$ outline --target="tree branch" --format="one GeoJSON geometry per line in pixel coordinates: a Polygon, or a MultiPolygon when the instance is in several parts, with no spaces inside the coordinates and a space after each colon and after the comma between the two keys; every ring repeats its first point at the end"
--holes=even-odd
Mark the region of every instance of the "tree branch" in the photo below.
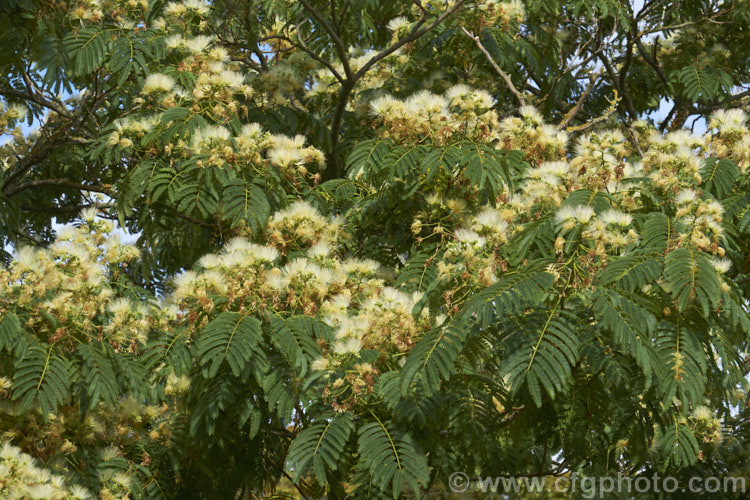
{"type": "Polygon", "coordinates": [[[65,179],[44,179],[42,180],[32,181],[7,188],[2,192],[9,198],[25,190],[39,187],[52,186],[56,186],[64,188],[70,188],[85,191],[97,192],[110,195],[114,192],[109,188],[97,185],[88,185],[69,181],[65,179]]]}
{"type": "Polygon", "coordinates": [[[594,88],[595,84],[601,76],[601,72],[593,75],[591,75],[589,83],[584,90],[573,108],[564,116],[562,121],[555,127],[559,130],[564,129],[572,121],[582,108],[585,101],[590,95],[594,88]]]}
{"type": "MultiPolygon", "coordinates": [[[[342,86],[337,105],[334,112],[331,130],[331,144],[328,159],[330,173],[328,178],[338,178],[341,174],[337,160],[336,151],[339,139],[339,135],[348,99],[358,80],[368,72],[373,66],[405,45],[417,39],[440,24],[447,18],[458,10],[467,0],[459,0],[428,25],[420,28],[426,20],[426,13],[416,24],[410,33],[405,37],[397,41],[370,59],[355,73],[351,75],[347,72],[347,77],[342,86]]],[[[348,68],[348,61],[344,60],[344,70],[348,68]]],[[[306,5],[308,0],[301,0],[306,5]]]]}
{"type": "Polygon", "coordinates": [[[478,37],[470,32],[463,26],[461,28],[466,35],[473,40],[476,45],[485,56],[497,73],[504,81],[507,86],[518,102],[520,106],[524,106],[525,102],[523,95],[517,90],[508,74],[503,71],[483,45],[478,37]]]}
{"type": "Polygon", "coordinates": [[[316,61],[324,65],[333,75],[340,83],[344,84],[344,78],[340,74],[333,66],[333,65],[316,53],[308,48],[302,37],[299,27],[301,25],[297,24],[297,37],[299,41],[299,44],[294,43],[291,39],[286,39],[291,43],[299,47],[303,50],[312,58],[316,61]]]}
{"type": "Polygon", "coordinates": [[[425,16],[418,22],[410,34],[402,39],[395,42],[389,47],[372,58],[359,69],[355,75],[355,80],[361,78],[370,68],[389,55],[393,53],[406,44],[411,42],[417,39],[443,22],[447,18],[459,9],[467,0],[457,0],[453,6],[448,9],[434,21],[420,30],[419,28],[425,21],[425,16]]]}
{"type": "Polygon", "coordinates": [[[55,207],[43,206],[21,205],[20,209],[24,211],[39,212],[44,213],[59,214],[76,213],[87,208],[95,207],[100,209],[105,208],[114,208],[116,204],[110,203],[88,203],[86,204],[81,204],[68,207],[55,207]]]}
{"type": "Polygon", "coordinates": [[[51,110],[66,118],[70,118],[69,112],[63,108],[58,107],[56,104],[44,98],[42,95],[19,91],[11,89],[0,88],[0,95],[7,97],[11,97],[15,98],[28,100],[36,104],[51,110]]]}
{"type": "Polygon", "coordinates": [[[323,29],[329,34],[334,43],[334,47],[338,56],[342,63],[345,75],[348,80],[352,80],[354,76],[353,74],[346,55],[346,48],[342,40],[339,36],[336,31],[320,13],[310,4],[308,0],[300,0],[300,2],[315,20],[322,25],[323,29]]]}

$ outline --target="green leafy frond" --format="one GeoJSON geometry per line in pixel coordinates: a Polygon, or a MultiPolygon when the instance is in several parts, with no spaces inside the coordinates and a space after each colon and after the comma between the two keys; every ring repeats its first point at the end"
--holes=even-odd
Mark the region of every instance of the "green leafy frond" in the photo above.
{"type": "Polygon", "coordinates": [[[5,350],[11,351],[16,341],[17,337],[21,334],[22,330],[21,324],[17,316],[14,313],[10,312],[3,315],[0,319],[0,351],[5,350]]]}
{"type": "Polygon", "coordinates": [[[350,413],[339,413],[337,414],[319,417],[319,421],[304,429],[292,442],[289,449],[287,459],[291,468],[294,472],[293,481],[298,482],[311,468],[319,484],[327,485],[327,472],[337,470],[339,461],[341,460],[344,447],[354,427],[354,419],[350,413]]]}
{"type": "Polygon", "coordinates": [[[418,492],[429,484],[429,469],[426,458],[413,437],[405,432],[395,431],[393,426],[383,422],[376,417],[374,421],[367,422],[359,428],[358,449],[361,459],[365,464],[370,473],[372,482],[379,490],[392,494],[393,499],[399,497],[405,485],[409,485],[414,492],[418,492]]]}
{"type": "Polygon", "coordinates": [[[537,408],[542,406],[542,388],[553,399],[557,393],[564,391],[570,379],[571,367],[575,364],[579,354],[579,341],[580,333],[577,321],[571,313],[554,308],[548,312],[537,311],[521,319],[515,326],[518,330],[511,334],[510,342],[516,345],[513,351],[500,365],[500,377],[507,377],[507,383],[513,393],[518,393],[521,388],[526,388],[537,408]]]}
{"type": "Polygon", "coordinates": [[[656,317],[649,311],[633,300],[614,291],[604,289],[595,294],[593,302],[593,309],[596,320],[602,326],[612,332],[614,342],[621,350],[623,354],[633,357],[642,370],[646,380],[650,382],[652,375],[663,375],[663,362],[651,341],[652,336],[656,329],[656,317]]]}
{"type": "Polygon", "coordinates": [[[310,363],[316,359],[322,356],[322,351],[314,337],[314,326],[315,320],[307,316],[298,315],[285,319],[276,316],[271,316],[271,325],[273,329],[271,340],[281,351],[288,361],[291,367],[295,369],[301,378],[307,374],[310,363]]]}
{"type": "Polygon", "coordinates": [[[737,230],[744,234],[750,234],[750,204],[747,204],[738,215],[737,230]]]}
{"type": "Polygon", "coordinates": [[[718,198],[722,199],[734,189],[737,180],[741,175],[740,171],[732,160],[726,159],[708,158],[703,161],[703,165],[701,169],[701,174],[703,181],[703,186],[705,190],[711,193],[718,198]]]}
{"type": "MultiPolygon", "coordinates": [[[[236,402],[241,397],[249,397],[238,383],[230,377],[218,377],[214,379],[201,381],[199,390],[195,391],[197,396],[197,400],[194,405],[190,416],[189,431],[191,436],[198,436],[202,430],[205,436],[213,436],[217,430],[217,422],[223,413],[236,408],[236,402]]],[[[222,426],[220,432],[234,432],[234,428],[222,426]]]]}
{"type": "Polygon", "coordinates": [[[628,293],[654,283],[661,276],[665,258],[657,254],[647,253],[635,253],[611,258],[606,267],[598,276],[598,283],[603,286],[613,286],[617,290],[624,293],[628,293]]]}
{"type": "Polygon", "coordinates": [[[642,243],[642,248],[658,252],[665,252],[672,242],[672,236],[673,226],[672,222],[667,215],[660,213],[652,213],[646,219],[641,228],[640,235],[642,243]]]}
{"type": "Polygon", "coordinates": [[[259,382],[265,394],[265,398],[269,412],[276,412],[279,418],[285,421],[289,420],[299,399],[297,392],[293,386],[287,363],[281,356],[269,356],[268,363],[263,372],[256,376],[260,376],[259,382]]]}
{"type": "Polygon", "coordinates": [[[378,171],[386,155],[394,145],[390,139],[378,138],[360,142],[349,154],[346,161],[347,174],[352,178],[356,178],[360,173],[378,171]]]}
{"type": "Polygon", "coordinates": [[[692,329],[684,328],[677,324],[662,321],[659,326],[659,330],[654,342],[661,356],[666,362],[665,376],[661,378],[659,392],[665,407],[672,407],[674,398],[696,405],[702,405],[707,381],[706,376],[706,355],[702,344],[692,329]]]}
{"type": "Polygon", "coordinates": [[[199,214],[202,218],[207,218],[214,214],[219,200],[218,194],[213,187],[202,179],[195,180],[187,180],[183,183],[175,187],[174,191],[170,192],[170,201],[176,206],[178,211],[188,214],[199,214]]]}
{"type": "Polygon", "coordinates": [[[678,467],[693,465],[697,461],[700,448],[693,432],[687,425],[678,422],[674,422],[659,429],[660,431],[657,441],[657,443],[665,462],[663,465],[673,464],[678,467]]]}
{"type": "Polygon", "coordinates": [[[17,364],[12,382],[13,394],[13,399],[18,401],[22,411],[38,403],[45,419],[69,398],[69,389],[71,377],[69,361],[55,354],[52,346],[44,348],[39,345],[33,345],[26,349],[25,354],[17,364]]]}
{"type": "Polygon", "coordinates": [[[434,265],[431,265],[436,256],[436,250],[434,245],[429,245],[410,256],[403,268],[399,270],[398,277],[395,282],[395,286],[400,288],[408,292],[423,291],[436,282],[438,274],[434,265]]]}
{"type": "Polygon", "coordinates": [[[555,228],[554,222],[550,216],[543,216],[524,225],[522,231],[514,235],[510,240],[508,246],[512,253],[509,255],[509,259],[514,265],[521,262],[525,259],[536,258],[543,255],[546,256],[554,254],[555,228]]]}
{"type": "Polygon", "coordinates": [[[239,376],[257,349],[258,343],[261,336],[261,325],[259,319],[234,312],[224,312],[207,324],[198,337],[196,343],[200,366],[203,368],[204,376],[211,379],[215,376],[223,362],[226,361],[234,376],[239,376]]]}
{"type": "Polygon", "coordinates": [[[665,261],[664,275],[671,290],[671,294],[675,301],[679,311],[685,311],[694,301],[700,307],[704,317],[708,316],[711,306],[715,308],[721,295],[721,286],[716,272],[712,264],[705,255],[694,249],[679,248],[669,253],[665,261]]]}
{"type": "Polygon", "coordinates": [[[503,192],[504,186],[511,186],[511,176],[508,170],[501,152],[495,148],[474,144],[462,147],[463,157],[464,173],[474,186],[481,190],[487,189],[488,193],[488,200],[493,204],[496,196],[503,192]]]}
{"type": "Polygon", "coordinates": [[[247,221],[255,234],[264,228],[270,215],[270,205],[263,189],[256,185],[239,179],[232,179],[224,186],[221,203],[223,216],[231,222],[231,226],[235,226],[242,221],[247,221]]]}
{"type": "Polygon", "coordinates": [[[454,145],[435,148],[425,154],[421,161],[420,169],[421,169],[420,175],[416,180],[421,186],[433,185],[439,174],[451,172],[464,160],[464,150],[454,145]]]}
{"type": "Polygon", "coordinates": [[[90,73],[102,65],[106,55],[110,33],[98,27],[84,27],[76,32],[72,32],[64,39],[63,43],[66,51],[73,62],[73,73],[79,76],[90,73]]]}
{"type": "Polygon", "coordinates": [[[81,360],[82,392],[89,409],[93,409],[101,401],[108,404],[116,404],[119,394],[117,379],[110,356],[112,351],[108,344],[97,342],[82,344],[76,350],[76,354],[81,360]]]}
{"type": "Polygon", "coordinates": [[[495,318],[518,313],[525,307],[539,304],[553,285],[554,277],[549,272],[538,270],[543,266],[539,265],[536,270],[531,266],[528,273],[508,274],[499,279],[496,283],[473,295],[466,304],[460,316],[464,319],[475,317],[478,324],[484,328],[494,322],[495,318]]]}
{"type": "Polygon", "coordinates": [[[451,322],[422,337],[411,351],[402,370],[402,390],[405,395],[416,382],[428,396],[440,389],[440,381],[449,379],[454,369],[454,362],[460,353],[467,334],[466,324],[451,322]]]}

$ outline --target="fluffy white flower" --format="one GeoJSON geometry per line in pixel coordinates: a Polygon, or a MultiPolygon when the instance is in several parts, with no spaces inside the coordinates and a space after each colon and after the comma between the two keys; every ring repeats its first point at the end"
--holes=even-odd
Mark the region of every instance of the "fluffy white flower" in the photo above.
{"type": "Polygon", "coordinates": [[[697,199],[697,193],[692,189],[682,189],[677,195],[675,200],[677,204],[683,205],[691,203],[697,199]]]}
{"type": "Polygon", "coordinates": [[[213,37],[201,35],[190,39],[184,40],[183,43],[186,48],[193,53],[199,53],[204,51],[213,41],[213,37]]]}
{"type": "Polygon", "coordinates": [[[207,14],[209,10],[209,5],[203,0],[184,0],[183,4],[187,9],[195,11],[200,14],[203,15],[207,14]]]}
{"type": "Polygon", "coordinates": [[[393,19],[386,25],[387,29],[392,32],[398,32],[409,27],[411,22],[406,18],[401,16],[393,19]]]}
{"type": "Polygon", "coordinates": [[[534,125],[539,125],[543,124],[543,118],[541,114],[535,107],[528,105],[524,105],[519,110],[519,114],[527,121],[534,125]]]}
{"type": "Polygon", "coordinates": [[[699,406],[694,409],[691,416],[697,420],[706,421],[713,421],[713,411],[705,406],[699,406]]]}
{"type": "Polygon", "coordinates": [[[590,221],[594,215],[594,209],[585,205],[579,205],[575,207],[565,206],[559,209],[556,215],[556,219],[558,223],[562,223],[575,221],[581,224],[584,224],[590,221]]]}
{"type": "Polygon", "coordinates": [[[602,223],[616,225],[623,227],[630,225],[632,221],[632,215],[612,209],[601,214],[597,217],[602,223]]]}
{"type": "Polygon", "coordinates": [[[729,259],[712,259],[711,261],[713,266],[719,273],[723,274],[729,271],[731,267],[732,263],[729,259]]]}
{"type": "Polygon", "coordinates": [[[21,120],[25,118],[27,114],[27,110],[26,107],[16,104],[11,104],[5,111],[5,115],[8,119],[17,120],[21,120]]]}
{"type": "Polygon", "coordinates": [[[709,129],[718,128],[721,133],[723,133],[743,127],[747,121],[748,117],[747,113],[740,109],[730,109],[728,110],[717,110],[712,115],[708,127],[709,129]]]}
{"type": "Polygon", "coordinates": [[[475,232],[474,231],[462,228],[460,228],[455,231],[454,236],[456,240],[460,242],[465,244],[469,244],[478,246],[482,246],[486,243],[486,239],[475,232]]]}
{"type": "Polygon", "coordinates": [[[334,344],[333,349],[334,353],[341,355],[351,353],[358,353],[361,349],[362,345],[360,340],[356,338],[350,338],[343,342],[338,342],[334,344]]]}
{"type": "Polygon", "coordinates": [[[142,91],[143,93],[148,94],[159,91],[163,92],[167,92],[171,91],[175,84],[174,80],[170,76],[159,73],[152,73],[146,79],[142,91]]]}

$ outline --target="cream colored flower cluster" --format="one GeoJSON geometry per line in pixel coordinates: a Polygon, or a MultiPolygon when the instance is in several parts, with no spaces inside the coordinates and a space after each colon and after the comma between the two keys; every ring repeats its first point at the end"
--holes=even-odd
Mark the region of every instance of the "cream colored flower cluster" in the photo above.
{"type": "Polygon", "coordinates": [[[66,484],[65,479],[61,476],[53,474],[47,469],[39,467],[33,457],[22,452],[19,448],[8,443],[4,443],[0,448],[0,493],[5,500],[31,500],[35,499],[54,500],[83,500],[92,498],[91,494],[80,486],[66,484]]]}
{"type": "MultiPolygon", "coordinates": [[[[216,313],[221,310],[239,310],[253,315],[266,311],[293,312],[317,317],[335,329],[335,341],[323,346],[324,357],[315,362],[314,369],[345,374],[337,386],[335,378],[327,389],[332,402],[339,408],[352,403],[370,392],[381,366],[360,362],[359,357],[362,350],[386,352],[397,356],[406,354],[430,328],[429,310],[425,307],[417,318],[412,312],[421,295],[411,295],[387,286],[379,274],[379,265],[374,261],[341,257],[339,222],[323,216],[307,203],[297,202],[287,209],[274,215],[267,227],[268,243],[264,246],[239,238],[230,241],[219,253],[207,255],[200,259],[195,269],[178,275],[174,280],[174,292],[165,299],[170,306],[186,315],[189,323],[196,332],[202,326],[201,313],[216,313]]],[[[179,387],[190,383],[173,377],[171,392],[179,393],[179,387]]],[[[486,216],[478,218],[486,225],[479,229],[489,233],[488,225],[494,222],[486,216]]]]}
{"type": "Polygon", "coordinates": [[[726,251],[721,246],[723,231],[722,223],[724,208],[718,201],[701,199],[694,189],[682,189],[675,198],[677,211],[675,225],[679,233],[677,245],[690,245],[701,250],[724,257],[726,251]]]}
{"type": "Polygon", "coordinates": [[[428,308],[422,310],[420,318],[415,318],[412,314],[413,307],[423,297],[418,292],[410,296],[390,286],[378,290],[373,288],[372,293],[358,303],[353,303],[350,293],[339,294],[331,298],[321,309],[325,322],[336,328],[336,341],[332,347],[333,354],[342,355],[349,353],[357,354],[362,349],[371,349],[383,352],[394,352],[403,353],[408,352],[421,334],[429,315],[428,308]],[[350,314],[355,309],[357,314],[350,314]]]}
{"type": "Polygon", "coordinates": [[[335,329],[335,341],[324,349],[324,356],[313,363],[313,369],[326,372],[330,383],[324,388],[324,395],[336,410],[343,411],[372,393],[375,382],[383,367],[380,363],[394,356],[403,360],[418,339],[430,330],[429,310],[425,306],[416,318],[412,311],[422,297],[421,293],[407,294],[393,287],[375,288],[356,301],[348,291],[331,297],[321,306],[320,313],[323,320],[335,329]],[[373,363],[360,362],[359,357],[361,350],[375,351],[389,355],[373,363]]]}
{"type": "Polygon", "coordinates": [[[170,299],[179,309],[187,311],[190,319],[197,319],[197,311],[211,312],[214,308],[216,297],[229,298],[221,307],[238,307],[242,309],[256,311],[268,308],[295,311],[313,316],[329,297],[339,294],[357,297],[370,295],[383,286],[383,281],[375,276],[378,266],[374,261],[339,258],[340,229],[338,221],[327,219],[307,203],[297,202],[284,211],[277,212],[270,220],[266,232],[268,239],[267,246],[258,245],[241,238],[233,239],[217,254],[206,255],[198,263],[198,269],[178,275],[174,281],[175,289],[170,299]]]}
{"type": "Polygon", "coordinates": [[[522,197],[532,204],[539,203],[549,206],[559,206],[566,197],[571,189],[571,178],[570,165],[563,161],[550,161],[542,163],[526,172],[525,179],[521,189],[522,197]]]}
{"type": "Polygon", "coordinates": [[[153,156],[164,155],[179,161],[201,155],[196,164],[206,167],[249,169],[260,175],[269,174],[268,167],[281,171],[288,180],[304,179],[317,183],[320,179],[320,171],[325,168],[325,157],[319,149],[305,145],[304,136],[289,137],[264,131],[258,123],[247,124],[234,134],[226,125],[230,119],[248,111],[238,98],[249,99],[255,92],[230,62],[227,51],[215,45],[211,37],[201,35],[192,37],[176,34],[168,39],[167,46],[183,56],[178,71],[189,71],[197,75],[190,91],[178,85],[173,77],[163,73],[152,73],[146,78],[133,115],[117,121],[106,143],[129,152],[153,156]],[[156,146],[156,130],[171,126],[172,122],[165,120],[165,112],[176,106],[180,106],[207,119],[207,124],[177,135],[164,146],[156,146]]]}
{"type": "Polygon", "coordinates": [[[461,200],[444,199],[436,196],[428,197],[428,210],[419,214],[412,227],[412,232],[419,231],[419,233],[432,232],[427,236],[420,236],[418,240],[438,239],[445,253],[434,263],[439,277],[445,283],[452,280],[457,288],[444,297],[446,301],[446,311],[453,313],[457,312],[454,296],[459,290],[485,287],[495,283],[499,269],[507,270],[507,265],[497,254],[498,249],[507,243],[514,234],[522,229],[520,222],[521,214],[525,209],[518,201],[518,196],[514,199],[503,195],[497,206],[486,206],[473,213],[461,200]],[[431,218],[430,213],[442,214],[438,220],[431,218]]]}
{"type": "Polygon", "coordinates": [[[112,233],[112,222],[95,219],[96,209],[83,212],[84,223],[77,228],[68,226],[61,230],[56,241],[48,249],[25,247],[19,249],[9,269],[0,269],[0,304],[35,311],[28,318],[24,326],[42,340],[49,342],[61,342],[72,349],[82,339],[103,339],[117,349],[126,348],[136,350],[145,343],[152,322],[158,315],[154,315],[154,306],[123,297],[110,283],[140,254],[135,247],[121,243],[118,235],[112,233]],[[103,323],[102,316],[107,318],[103,323]]]}
{"type": "Polygon", "coordinates": [[[691,425],[693,425],[694,431],[698,436],[702,436],[704,442],[711,443],[716,446],[721,443],[723,439],[722,430],[722,420],[716,416],[713,410],[705,406],[697,406],[691,413],[689,417],[691,425]]]}
{"type": "MultiPolygon", "coordinates": [[[[111,147],[117,147],[125,153],[149,156],[165,156],[178,162],[200,155],[199,166],[255,170],[255,174],[268,174],[269,166],[281,171],[288,180],[297,182],[302,179],[315,183],[320,180],[319,171],[325,167],[325,158],[320,150],[305,145],[302,136],[292,138],[263,132],[257,124],[247,125],[239,131],[228,126],[229,122],[248,113],[247,103],[255,93],[248,76],[209,32],[206,18],[211,4],[203,0],[185,0],[166,3],[161,12],[162,16],[151,20],[148,27],[163,31],[166,36],[166,48],[177,60],[175,65],[147,75],[128,115],[116,121],[105,142],[111,147]],[[163,113],[178,106],[187,110],[197,125],[184,128],[166,144],[160,144],[157,139],[160,131],[176,124],[163,113]]],[[[95,22],[104,16],[117,14],[126,23],[141,22],[149,4],[143,0],[81,0],[73,10],[76,22],[95,22]]],[[[15,107],[7,116],[19,114],[15,107]]]]}
{"type": "Polygon", "coordinates": [[[566,206],[559,209],[555,218],[561,233],[556,242],[556,250],[560,253],[565,242],[564,237],[567,232],[578,227],[585,242],[591,242],[591,247],[597,256],[602,257],[615,254],[627,246],[636,244],[639,239],[639,235],[632,226],[633,218],[630,214],[612,209],[597,214],[590,206],[581,205],[574,207],[566,206]]]}
{"type": "MultiPolygon", "coordinates": [[[[698,138],[684,131],[661,134],[642,122],[634,125],[644,151],[643,158],[637,161],[628,160],[635,152],[628,138],[620,131],[607,129],[585,134],[578,138],[573,155],[556,160],[534,161],[534,156],[554,155],[547,141],[530,141],[522,131],[535,130],[552,138],[552,130],[534,110],[527,108],[521,110],[521,117],[504,120],[500,133],[506,136],[506,147],[522,149],[533,160],[517,190],[500,193],[495,204],[473,212],[462,199],[448,199],[436,194],[426,196],[427,208],[416,215],[411,228],[418,242],[438,239],[446,253],[435,264],[442,279],[455,284],[452,293],[458,297],[461,289],[488,286],[495,282],[498,272],[506,266],[497,251],[514,235],[525,230],[536,219],[533,214],[553,214],[558,233],[554,248],[558,254],[564,253],[569,239],[581,240],[576,252],[583,251],[581,264],[594,275],[610,255],[620,254],[638,244],[640,236],[633,225],[633,215],[643,207],[644,190],[652,189],[675,208],[676,245],[691,247],[714,255],[717,272],[726,273],[729,261],[724,260],[722,217],[724,210],[720,202],[700,192],[702,161],[715,154],[716,144],[727,146],[727,136],[742,137],[748,133],[744,113],[733,111],[715,113],[715,124],[722,123],[724,137],[721,133],[698,138]],[[592,201],[597,192],[604,192],[611,203],[610,209],[595,209],[589,204],[563,204],[574,191],[591,190],[589,197],[592,201]]],[[[447,312],[456,299],[448,294],[446,300],[447,312]]],[[[565,148],[565,136],[558,136],[560,150],[565,148]]],[[[733,155],[734,161],[741,161],[741,156],[733,155]]],[[[587,286],[583,281],[574,286],[587,286]]]]}
{"type": "Polygon", "coordinates": [[[124,28],[135,28],[138,21],[148,14],[150,8],[148,0],[74,0],[67,3],[56,4],[62,9],[67,9],[67,14],[73,21],[97,23],[105,19],[109,19],[124,28]]]}
{"type": "Polygon", "coordinates": [[[18,415],[17,404],[0,400],[0,421],[7,430],[0,435],[0,443],[6,440],[15,443],[29,454],[19,453],[20,449],[7,443],[0,447],[0,497],[7,498],[30,499],[34,498],[70,500],[88,498],[126,499],[131,497],[138,479],[122,470],[120,462],[116,467],[106,467],[108,461],[125,459],[133,467],[147,456],[138,451],[135,457],[126,455],[124,450],[141,449],[145,440],[152,447],[158,444],[167,444],[172,437],[173,419],[178,418],[174,407],[163,404],[157,406],[147,405],[133,396],[125,396],[114,405],[99,404],[91,411],[82,414],[79,400],[62,406],[44,422],[38,413],[30,412],[18,415]],[[50,473],[50,470],[64,470],[79,448],[85,448],[101,466],[97,475],[103,486],[94,496],[80,488],[64,483],[61,478],[50,473]],[[35,468],[32,456],[43,457],[46,469],[35,468]],[[14,497],[11,492],[20,494],[14,497]]]}
{"type": "Polygon", "coordinates": [[[419,92],[404,100],[386,96],[373,100],[370,104],[371,114],[385,126],[383,134],[398,141],[417,141],[427,137],[436,144],[444,144],[461,137],[481,142],[490,142],[497,132],[497,113],[491,109],[495,102],[493,97],[488,92],[472,89],[464,85],[458,85],[450,88],[444,95],[437,95],[425,90],[419,92]]]}
{"type": "Polygon", "coordinates": [[[491,0],[484,0],[477,3],[477,11],[481,13],[481,24],[487,26],[500,26],[506,28],[520,24],[526,17],[525,7],[520,0],[501,1],[491,0]]]}
{"type": "Polygon", "coordinates": [[[25,107],[15,104],[9,105],[0,101],[0,136],[10,133],[12,133],[15,138],[20,138],[21,134],[20,128],[16,126],[22,122],[27,115],[27,110],[25,107]]]}
{"type": "Polygon", "coordinates": [[[269,221],[267,232],[269,241],[280,248],[283,253],[287,254],[294,249],[309,248],[318,243],[323,242],[336,245],[341,237],[341,220],[336,218],[331,220],[320,214],[316,209],[306,202],[295,202],[286,209],[276,212],[269,221]]]}
{"type": "Polygon", "coordinates": [[[557,130],[551,125],[545,123],[541,114],[533,106],[522,106],[519,110],[520,117],[509,117],[500,122],[499,127],[498,138],[502,147],[509,150],[520,150],[524,152],[529,160],[535,163],[565,159],[568,136],[566,132],[557,130]]]}
{"type": "Polygon", "coordinates": [[[747,173],[750,166],[750,131],[747,126],[748,116],[745,111],[738,109],[720,110],[713,113],[707,127],[716,132],[712,137],[711,146],[715,155],[719,158],[731,158],[743,172],[747,173]]]}
{"type": "Polygon", "coordinates": [[[571,159],[570,166],[575,176],[578,187],[600,191],[611,188],[624,177],[625,159],[631,152],[629,144],[622,132],[615,129],[609,129],[599,132],[585,134],[578,139],[575,149],[575,157],[571,159]]]}
{"type": "Polygon", "coordinates": [[[648,150],[644,152],[642,163],[643,172],[651,178],[653,186],[660,192],[670,191],[675,193],[682,189],[696,186],[702,181],[700,170],[702,158],[696,154],[696,149],[701,146],[702,142],[685,131],[677,131],[664,135],[654,132],[650,137],[648,150]]]}
{"type": "MultiPolygon", "coordinates": [[[[324,92],[328,89],[320,83],[310,84],[311,75],[314,82],[323,73],[330,76],[332,84],[334,80],[333,75],[326,71],[321,73],[319,64],[307,54],[303,52],[292,52],[265,71],[251,76],[251,83],[256,92],[257,97],[256,101],[262,106],[291,105],[304,111],[308,111],[304,104],[298,101],[296,96],[303,95],[310,97],[324,92]]],[[[284,50],[289,49],[287,42],[282,42],[284,50]]],[[[331,97],[335,92],[331,88],[331,97]]]]}

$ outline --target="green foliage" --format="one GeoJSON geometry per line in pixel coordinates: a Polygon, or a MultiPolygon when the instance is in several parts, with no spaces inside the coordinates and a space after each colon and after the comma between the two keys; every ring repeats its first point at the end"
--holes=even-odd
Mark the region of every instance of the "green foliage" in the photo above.
{"type": "Polygon", "coordinates": [[[208,378],[214,378],[225,361],[234,375],[238,377],[247,365],[257,348],[261,332],[261,322],[256,318],[232,312],[224,312],[207,324],[198,337],[196,344],[200,365],[203,369],[204,376],[208,378]]]}
{"type": "Polygon", "coordinates": [[[69,396],[70,374],[69,365],[65,359],[53,354],[54,350],[52,347],[45,347],[38,345],[31,345],[25,349],[21,355],[16,358],[17,368],[13,377],[13,399],[19,401],[20,410],[24,411],[35,405],[39,406],[43,418],[48,418],[50,414],[56,412],[59,405],[63,404],[69,396]]]}
{"type": "Polygon", "coordinates": [[[720,284],[716,272],[707,257],[690,249],[681,248],[669,253],[665,260],[664,275],[671,290],[671,295],[675,299],[678,310],[685,311],[694,301],[701,308],[704,316],[708,316],[710,307],[716,307],[720,296],[720,284]]]}
{"type": "Polygon", "coordinates": [[[410,352],[402,371],[402,385],[404,392],[408,392],[416,383],[424,396],[429,396],[439,390],[441,380],[448,380],[454,371],[453,366],[462,348],[466,333],[466,327],[459,324],[449,324],[422,338],[410,352]]]}
{"type": "Polygon", "coordinates": [[[704,188],[718,198],[723,199],[731,192],[742,174],[732,160],[726,159],[709,158],[705,163],[701,172],[704,182],[704,188]]]}
{"type": "Polygon", "coordinates": [[[358,428],[358,451],[368,471],[373,485],[382,492],[393,497],[399,497],[403,487],[408,485],[413,491],[418,491],[429,482],[429,469],[426,459],[419,449],[417,444],[409,434],[397,431],[392,426],[375,417],[375,421],[371,421],[358,428]]]}
{"type": "Polygon", "coordinates": [[[538,312],[527,318],[524,324],[520,324],[507,341],[516,347],[500,367],[500,375],[507,378],[507,383],[513,392],[518,392],[524,387],[538,408],[542,406],[542,388],[553,400],[557,393],[564,392],[568,385],[572,367],[577,361],[579,351],[578,328],[573,316],[554,307],[550,312],[538,312]]]}
{"type": "MultiPolygon", "coordinates": [[[[443,495],[457,470],[474,476],[632,476],[653,471],[681,478],[738,475],[748,478],[747,353],[750,349],[750,131],[745,113],[750,67],[741,47],[750,46],[750,8],[704,1],[629,5],[611,0],[492,2],[481,0],[447,2],[238,0],[121,2],[11,0],[0,3],[0,386],[0,434],[40,466],[102,498],[247,498],[251,497],[406,498],[443,495]],[[700,128],[702,118],[708,130],[696,138],[682,128],[700,128]],[[138,242],[132,247],[120,241],[127,232],[138,242]]],[[[17,498],[36,496],[29,481],[17,498]]]]}
{"type": "Polygon", "coordinates": [[[297,481],[305,475],[309,469],[313,470],[318,483],[322,485],[327,485],[327,472],[336,470],[344,448],[354,427],[354,421],[350,414],[332,415],[327,419],[306,428],[295,438],[289,449],[288,459],[294,472],[293,480],[297,481]]]}

